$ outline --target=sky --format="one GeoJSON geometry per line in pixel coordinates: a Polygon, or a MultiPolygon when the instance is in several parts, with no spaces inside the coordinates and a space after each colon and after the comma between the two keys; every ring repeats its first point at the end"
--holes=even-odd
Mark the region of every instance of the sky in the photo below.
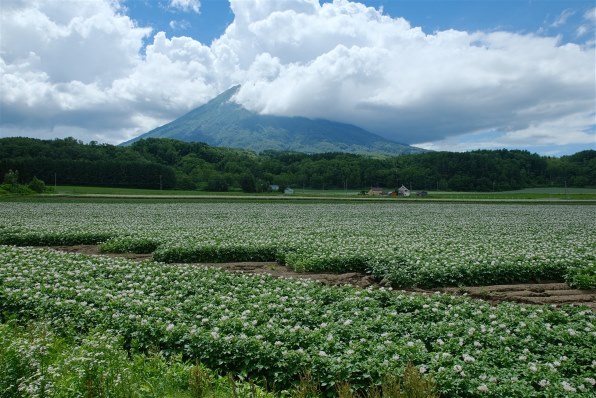
{"type": "Polygon", "coordinates": [[[243,85],[233,100],[256,113],[329,119],[357,125],[394,141],[434,150],[463,151],[478,149],[523,149],[549,156],[559,156],[596,148],[596,14],[595,0],[333,0],[0,0],[0,137],[25,136],[46,139],[72,137],[88,142],[117,144],[156,128],[203,104],[235,84],[243,85]]]}

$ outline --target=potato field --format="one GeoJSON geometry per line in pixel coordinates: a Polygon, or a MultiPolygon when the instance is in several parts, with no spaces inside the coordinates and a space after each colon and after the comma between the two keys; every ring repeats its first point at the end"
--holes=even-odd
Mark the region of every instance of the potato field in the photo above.
{"type": "Polygon", "coordinates": [[[0,244],[38,246],[101,243],[102,250],[109,252],[155,252],[154,260],[165,262],[280,261],[299,271],[326,271],[333,272],[364,271],[391,282],[394,287],[424,287],[474,285],[552,280],[560,280],[577,268],[594,270],[596,263],[596,206],[534,205],[426,204],[281,204],[277,203],[99,204],[46,204],[4,203],[0,209],[0,244]]]}
{"type": "MultiPolygon", "coordinates": [[[[579,306],[548,307],[506,303],[495,305],[479,300],[444,294],[413,294],[399,289],[413,287],[434,287],[562,280],[583,288],[594,289],[596,258],[596,206],[538,205],[347,203],[42,203],[0,202],[0,322],[43,322],[60,333],[116,336],[129,354],[155,352],[188,363],[199,363],[220,374],[230,373],[258,383],[280,397],[306,375],[317,381],[322,396],[337,396],[336,383],[348,382],[355,391],[382,384],[387,375],[401,375],[407,364],[413,364],[421,374],[434,380],[442,397],[594,397],[596,389],[596,317],[590,308],[579,306]],[[362,271],[392,288],[333,287],[316,282],[234,273],[186,262],[277,261],[300,271],[335,272],[362,271]],[[154,253],[153,260],[141,262],[110,257],[63,253],[35,246],[97,244],[106,252],[154,253]]],[[[13,396],[52,396],[59,368],[53,372],[41,372],[29,382],[48,385],[46,395],[25,394],[13,396]]]]}

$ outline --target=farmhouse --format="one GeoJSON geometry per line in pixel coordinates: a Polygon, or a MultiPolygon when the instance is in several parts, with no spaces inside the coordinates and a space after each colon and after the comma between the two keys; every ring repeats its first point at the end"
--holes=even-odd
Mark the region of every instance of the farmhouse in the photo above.
{"type": "Polygon", "coordinates": [[[410,197],[410,190],[403,185],[398,189],[398,196],[410,197]]]}
{"type": "Polygon", "coordinates": [[[367,194],[370,196],[382,196],[383,194],[383,189],[378,187],[372,187],[368,192],[367,194]]]}
{"type": "Polygon", "coordinates": [[[286,189],[285,187],[284,194],[293,194],[294,192],[294,191],[291,187],[287,187],[286,189]]]}

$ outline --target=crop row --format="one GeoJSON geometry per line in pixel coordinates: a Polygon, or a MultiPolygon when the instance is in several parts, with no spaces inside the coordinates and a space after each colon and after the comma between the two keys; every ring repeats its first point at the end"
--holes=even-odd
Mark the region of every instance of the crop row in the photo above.
{"type": "Polygon", "coordinates": [[[64,245],[101,243],[103,251],[153,253],[158,262],[280,261],[299,271],[327,271],[334,272],[365,271],[390,281],[397,287],[416,286],[474,285],[552,280],[562,280],[571,268],[576,271],[573,278],[581,287],[596,287],[596,278],[592,271],[596,263],[596,206],[533,205],[421,204],[314,204],[248,203],[128,204],[69,203],[55,204],[5,203],[0,209],[0,244],[23,245],[64,245]]]}
{"type": "Polygon", "coordinates": [[[51,250],[0,246],[0,313],[12,314],[20,319],[39,318],[59,327],[87,330],[98,327],[122,336],[127,347],[137,350],[158,348],[166,354],[182,354],[186,359],[197,360],[214,369],[245,375],[254,380],[266,379],[272,385],[280,388],[292,385],[302,374],[310,373],[328,389],[339,379],[360,388],[379,383],[385,374],[401,374],[406,363],[412,362],[424,373],[431,374],[445,397],[467,397],[489,395],[494,397],[593,396],[596,366],[594,351],[596,344],[595,316],[590,309],[579,307],[552,308],[507,304],[495,306],[469,299],[438,294],[417,295],[383,289],[361,290],[349,287],[333,288],[313,282],[278,279],[263,275],[253,276],[229,273],[214,269],[59,253],[51,250]]]}
{"type": "Polygon", "coordinates": [[[105,331],[96,330],[88,334],[59,334],[42,321],[28,322],[24,328],[13,322],[0,324],[0,391],[3,397],[19,398],[42,397],[49,398],[92,397],[133,398],[173,397],[184,398],[197,397],[226,398],[232,396],[239,398],[274,398],[273,394],[264,391],[254,385],[219,376],[202,366],[182,361],[179,356],[165,358],[158,352],[147,355],[139,353],[131,355],[123,349],[121,339],[105,331]]]}

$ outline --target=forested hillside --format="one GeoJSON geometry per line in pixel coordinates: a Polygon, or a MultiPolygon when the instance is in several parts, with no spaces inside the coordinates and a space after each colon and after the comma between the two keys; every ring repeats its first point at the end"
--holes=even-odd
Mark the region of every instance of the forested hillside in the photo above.
{"type": "Polygon", "coordinates": [[[188,143],[166,139],[146,139],[125,147],[93,143],[85,144],[72,138],[51,140],[41,140],[26,138],[0,138],[0,173],[4,174],[11,170],[18,170],[21,179],[26,182],[36,176],[50,185],[79,185],[124,187],[198,189],[213,191],[223,191],[240,188],[248,192],[265,191],[271,184],[304,188],[325,189],[341,188],[360,189],[376,186],[391,189],[403,184],[413,189],[465,191],[499,191],[535,187],[566,186],[573,187],[596,187],[596,151],[590,150],[559,158],[545,157],[518,150],[475,151],[463,153],[437,152],[391,157],[377,157],[340,153],[310,154],[288,152],[266,151],[259,154],[249,151],[214,147],[201,143],[188,143]]]}

